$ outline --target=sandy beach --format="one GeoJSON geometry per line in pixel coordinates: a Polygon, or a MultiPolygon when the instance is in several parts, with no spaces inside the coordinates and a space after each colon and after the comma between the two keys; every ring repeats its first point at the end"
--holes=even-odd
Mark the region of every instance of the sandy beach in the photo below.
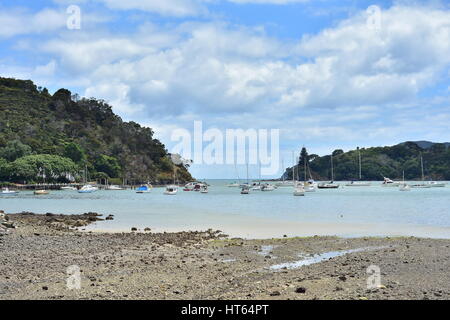
{"type": "Polygon", "coordinates": [[[450,299],[450,240],[416,238],[412,237],[370,238],[342,238],[321,236],[301,238],[288,238],[248,240],[227,237],[219,231],[156,233],[144,228],[152,226],[139,226],[139,232],[115,233],[83,232],[76,230],[105,217],[92,213],[76,215],[38,215],[30,213],[4,215],[0,232],[0,299],[256,299],[354,299],[361,300],[392,299],[450,299]],[[71,274],[67,271],[70,266],[80,268],[81,289],[68,288],[67,281],[71,274]],[[369,275],[367,271],[370,266],[379,268],[379,286],[367,288],[369,275]]]}

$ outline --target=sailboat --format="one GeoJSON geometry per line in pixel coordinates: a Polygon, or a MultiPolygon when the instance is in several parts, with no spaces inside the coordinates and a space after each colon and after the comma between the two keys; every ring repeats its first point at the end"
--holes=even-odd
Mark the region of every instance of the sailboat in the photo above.
{"type": "Polygon", "coordinates": [[[402,191],[410,191],[411,189],[411,188],[407,183],[406,185],[404,172],[403,170],[403,181],[399,186],[399,190],[402,191]]]}
{"type": "Polygon", "coordinates": [[[431,182],[426,183],[425,181],[424,168],[423,158],[422,153],[420,154],[421,166],[422,182],[420,183],[411,185],[412,188],[431,188],[432,186],[431,182]]]}
{"type": "Polygon", "coordinates": [[[176,184],[175,186],[176,168],[174,165],[173,185],[170,185],[166,186],[164,193],[166,195],[176,195],[178,191],[178,187],[176,184]]]}
{"type": "Polygon", "coordinates": [[[293,191],[293,195],[296,196],[304,196],[305,194],[305,190],[303,186],[304,185],[302,185],[296,181],[295,176],[295,160],[294,155],[293,153],[293,157],[294,163],[292,169],[292,179],[294,189],[293,191]]]}
{"type": "Polygon", "coordinates": [[[49,191],[45,190],[45,168],[43,171],[43,175],[44,189],[39,189],[34,191],[34,194],[37,195],[48,195],[49,193],[49,191]]]}
{"type": "Polygon", "coordinates": [[[239,182],[233,181],[235,182],[225,185],[228,187],[239,187],[241,186],[240,181],[239,173],[238,172],[236,163],[234,163],[235,171],[235,173],[237,177],[239,182]]]}
{"type": "Polygon", "coordinates": [[[84,183],[85,183],[78,191],[78,193],[92,193],[99,190],[98,189],[96,186],[95,186],[88,184],[87,183],[87,166],[85,166],[84,175],[84,183]]]}
{"type": "Polygon", "coordinates": [[[348,186],[369,186],[372,184],[369,182],[361,182],[362,178],[361,153],[358,147],[358,151],[359,169],[359,181],[352,181],[349,183],[345,185],[348,186]]]}
{"type": "Polygon", "coordinates": [[[248,181],[248,161],[246,164],[247,180],[246,184],[241,185],[241,194],[249,194],[250,192],[250,187],[248,181]]]}
{"type": "Polygon", "coordinates": [[[331,153],[331,181],[328,183],[322,183],[318,185],[318,188],[321,189],[335,189],[339,188],[339,184],[335,184],[334,181],[334,173],[333,160],[333,156],[331,153]]]}
{"type": "Polygon", "coordinates": [[[316,190],[314,180],[313,180],[310,172],[309,172],[310,178],[311,179],[307,180],[307,168],[309,171],[309,168],[307,165],[307,161],[305,158],[304,163],[304,181],[303,185],[305,193],[306,192],[315,192],[316,190]]]}

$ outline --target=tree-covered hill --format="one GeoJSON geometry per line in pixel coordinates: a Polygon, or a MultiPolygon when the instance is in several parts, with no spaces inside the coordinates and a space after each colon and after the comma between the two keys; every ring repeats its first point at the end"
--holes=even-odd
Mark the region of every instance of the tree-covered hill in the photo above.
{"type": "MultiPolygon", "coordinates": [[[[51,95],[46,88],[37,87],[33,82],[0,77],[0,181],[24,182],[39,182],[45,174],[47,179],[64,181],[73,176],[78,180],[83,178],[83,170],[87,166],[90,179],[114,178],[118,181],[124,179],[134,183],[146,182],[165,183],[172,180],[174,169],[170,156],[162,143],[153,137],[153,131],[134,122],[125,122],[111,110],[111,106],[101,100],[93,99],[80,99],[68,90],[61,89],[51,95]]],[[[185,168],[181,165],[176,167],[177,177],[181,182],[193,179],[185,168]]]]}
{"type": "MultiPolygon", "coordinates": [[[[398,180],[402,179],[402,172],[405,171],[405,178],[409,180],[421,180],[421,168],[420,155],[423,157],[425,175],[427,179],[440,180],[450,180],[450,148],[448,143],[434,143],[421,141],[419,142],[407,142],[389,147],[380,147],[364,148],[358,149],[361,153],[362,171],[362,180],[382,180],[383,176],[398,180]]],[[[334,174],[335,180],[359,180],[358,150],[352,150],[347,152],[340,150],[333,151],[334,174]]],[[[306,149],[301,152],[299,164],[296,168],[296,173],[298,170],[300,179],[303,180],[305,170],[303,159],[307,159],[307,163],[312,176],[315,180],[326,180],[331,179],[331,155],[321,156],[312,154],[308,156],[306,149]]],[[[288,179],[292,179],[292,167],[286,169],[284,176],[288,179]]],[[[309,173],[307,169],[307,177],[309,173]]]]}

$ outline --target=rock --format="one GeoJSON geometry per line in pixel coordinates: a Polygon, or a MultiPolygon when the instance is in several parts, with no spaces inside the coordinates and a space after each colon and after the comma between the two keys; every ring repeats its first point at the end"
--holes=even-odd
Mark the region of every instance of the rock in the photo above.
{"type": "Polygon", "coordinates": [[[339,276],[339,280],[344,281],[348,280],[346,279],[348,278],[344,275],[340,275],[342,276],[339,276]]]}
{"type": "Polygon", "coordinates": [[[146,232],[150,232],[151,230],[151,229],[147,227],[143,230],[146,232]]]}
{"type": "Polygon", "coordinates": [[[131,230],[133,232],[139,230],[135,227],[132,227],[131,230]]]}
{"type": "Polygon", "coordinates": [[[43,285],[42,290],[47,291],[48,290],[48,286],[44,286],[43,285]]]}
{"type": "Polygon", "coordinates": [[[106,217],[105,220],[114,220],[113,215],[110,215],[106,217]]]}
{"type": "Polygon", "coordinates": [[[274,291],[270,293],[270,296],[279,296],[282,294],[278,291],[274,291]]]}
{"type": "Polygon", "coordinates": [[[302,287],[298,287],[295,291],[296,293],[300,293],[302,294],[306,293],[306,288],[302,287]]]}

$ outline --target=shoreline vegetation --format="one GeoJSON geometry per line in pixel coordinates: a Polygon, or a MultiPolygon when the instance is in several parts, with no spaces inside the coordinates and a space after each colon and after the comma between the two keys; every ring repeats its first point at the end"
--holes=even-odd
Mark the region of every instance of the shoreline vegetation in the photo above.
{"type": "Polygon", "coordinates": [[[175,165],[171,159],[171,155],[160,141],[154,138],[154,131],[135,122],[125,122],[112,111],[112,107],[103,100],[92,98],[82,98],[66,89],[59,89],[52,96],[46,88],[39,87],[29,80],[20,80],[0,77],[0,181],[25,184],[30,183],[59,183],[96,181],[101,183],[138,185],[144,183],[163,184],[172,183],[175,170],[179,182],[187,182],[193,179],[187,169],[188,165],[175,165]]]}
{"type": "Polygon", "coordinates": [[[407,237],[359,238],[315,237],[254,240],[230,238],[219,231],[154,233],[149,227],[139,226],[144,232],[112,233],[100,233],[82,232],[76,230],[96,221],[113,219],[112,215],[104,216],[92,212],[78,215],[38,214],[27,212],[16,214],[6,214],[0,210],[0,299],[237,299],[352,299],[361,300],[384,299],[450,299],[450,240],[407,237]],[[68,266],[79,266],[81,274],[81,289],[69,290],[66,285],[68,266]],[[374,265],[380,268],[380,285],[374,288],[367,289],[367,268],[374,265]]]}

